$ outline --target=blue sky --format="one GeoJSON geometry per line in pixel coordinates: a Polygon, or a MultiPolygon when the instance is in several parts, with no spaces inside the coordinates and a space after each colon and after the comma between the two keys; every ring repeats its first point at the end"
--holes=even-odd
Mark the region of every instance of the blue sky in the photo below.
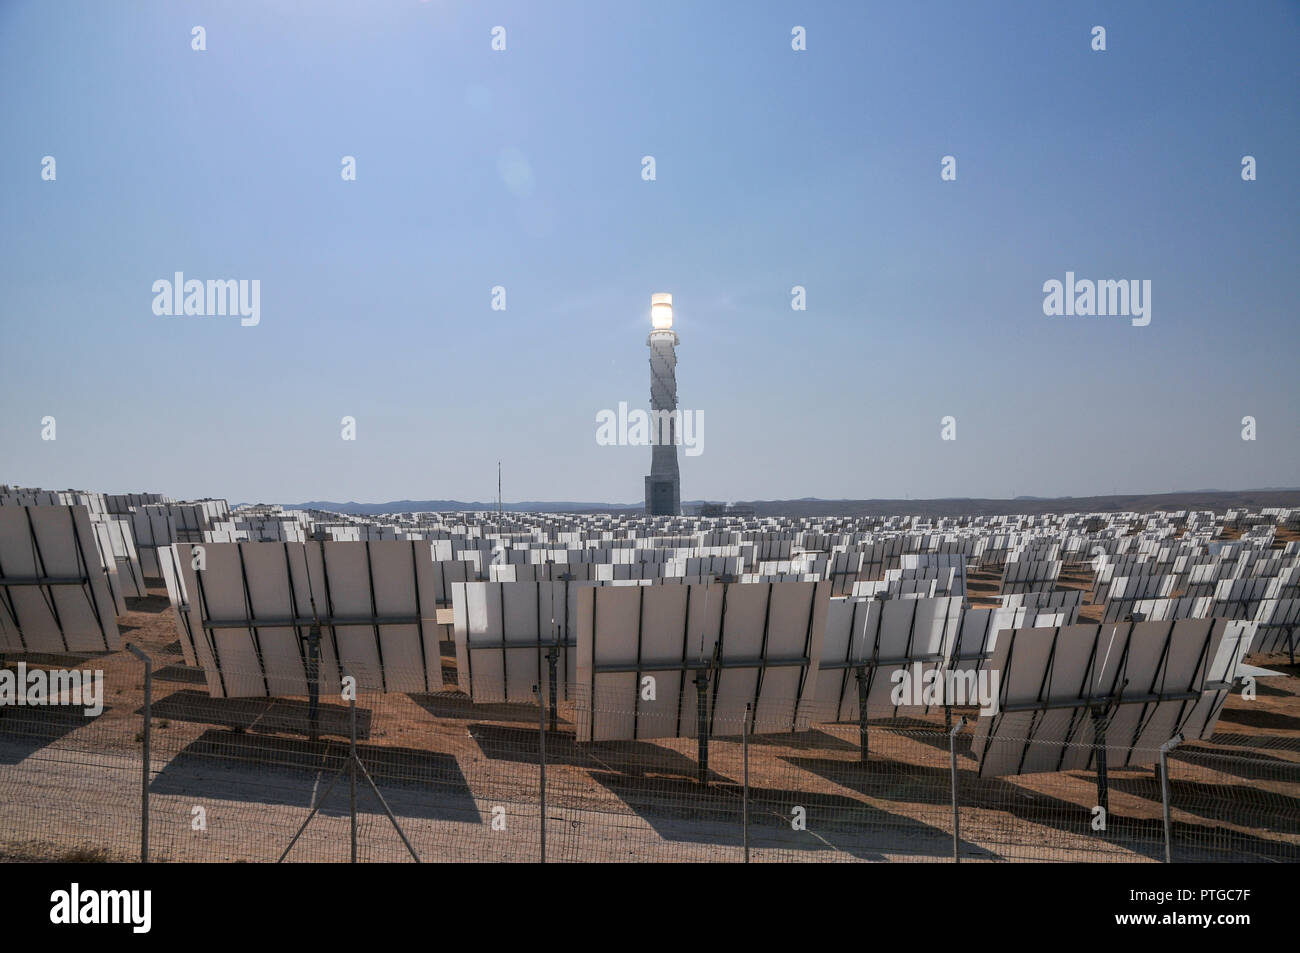
{"type": "Polygon", "coordinates": [[[1211,3],[419,3],[8,3],[0,4],[0,482],[253,500],[491,499],[500,458],[507,499],[639,501],[650,449],[596,444],[596,412],[648,400],[649,295],[666,290],[675,297],[680,406],[704,413],[704,453],[682,460],[682,499],[1071,495],[1300,485],[1300,333],[1298,329],[1300,6],[1293,2],[1211,3]],[[152,282],[173,275],[261,280],[261,324],[241,328],[238,318],[154,315],[152,282]],[[1043,282],[1066,275],[1152,281],[1151,322],[1043,315],[1043,282]],[[957,157],[957,181],[940,181],[941,156],[957,157]],[[1241,181],[1241,156],[1257,158],[1258,181],[1241,181]],[[1107,28],[1107,51],[1090,50],[1092,26],[1107,28]],[[342,416],[357,418],[357,441],[340,439],[342,416]],[[807,28],[807,51],[791,50],[792,26],[807,28]],[[807,288],[807,311],[791,310],[792,286],[807,288]],[[494,285],[507,288],[507,311],[490,310],[494,285]],[[342,156],[356,157],[357,181],[341,180],[342,156]],[[655,156],[657,181],[641,180],[643,155],[655,156]],[[490,50],[493,26],[506,27],[506,51],[490,50]],[[1257,440],[1241,440],[1243,416],[1257,418],[1257,440]],[[43,156],[56,157],[57,180],[41,180],[43,156]],[[57,440],[40,439],[45,415],[57,418],[57,440]],[[940,440],[945,415],[957,419],[957,440],[940,440]],[[207,50],[191,50],[193,26],[205,27],[207,50]]]}

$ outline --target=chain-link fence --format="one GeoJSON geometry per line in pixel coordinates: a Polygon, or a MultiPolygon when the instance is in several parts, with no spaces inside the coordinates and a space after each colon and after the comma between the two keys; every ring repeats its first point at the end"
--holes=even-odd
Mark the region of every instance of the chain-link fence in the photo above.
{"type": "MultiPolygon", "coordinates": [[[[1212,743],[1186,743],[1170,752],[1168,785],[1161,784],[1158,751],[1135,753],[1143,767],[1110,767],[1103,790],[1095,769],[982,778],[963,710],[899,718],[873,714],[866,725],[825,723],[808,708],[775,731],[771,706],[753,735],[752,699],[708,698],[705,745],[696,737],[636,738],[655,729],[640,699],[591,699],[571,685],[552,726],[546,705],[473,703],[463,694],[396,695],[360,690],[357,697],[212,699],[199,670],[163,663],[146,679],[144,663],[124,653],[93,662],[52,657],[23,659],[26,677],[80,661],[80,670],[103,669],[102,713],[90,717],[77,705],[0,705],[0,855],[21,859],[138,859],[147,816],[148,856],[151,861],[404,861],[688,861],[1011,860],[1096,861],[1173,860],[1300,860],[1300,735],[1254,731],[1226,719],[1212,743]],[[578,741],[585,724],[625,740],[578,741]]],[[[692,701],[674,730],[695,735],[699,712],[692,701]]],[[[1125,763],[1123,752],[1112,750],[1110,764],[1125,763]]]]}

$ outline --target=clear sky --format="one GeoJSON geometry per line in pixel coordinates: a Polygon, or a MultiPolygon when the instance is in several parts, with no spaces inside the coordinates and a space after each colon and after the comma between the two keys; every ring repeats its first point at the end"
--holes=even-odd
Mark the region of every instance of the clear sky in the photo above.
{"type": "Polygon", "coordinates": [[[1300,485],[1300,175],[1300,4],[1287,0],[1234,3],[769,3],[169,2],[3,2],[0,27],[0,482],[250,500],[492,499],[500,458],[507,500],[640,501],[651,450],[596,444],[599,410],[648,403],[649,295],[675,295],[680,406],[704,414],[703,453],[682,459],[682,499],[1039,496],[1300,485]],[[154,315],[152,283],[179,271],[188,278],[260,280],[260,324],[243,328],[238,317],[154,315]],[[1044,281],[1077,278],[1151,280],[1151,318],[1044,316],[1044,281]],[[940,181],[942,156],[956,157],[957,180],[940,181]],[[1242,156],[1256,157],[1257,181],[1242,181],[1242,156]],[[491,310],[491,288],[506,287],[506,311],[491,310]],[[955,417],[957,440],[941,440],[941,417],[955,417]],[[356,441],[340,439],[344,415],[356,417],[356,441]],[[1091,50],[1093,26],[1106,27],[1106,51],[1091,50]],[[806,287],[806,311],[791,310],[793,286],[806,287]],[[1245,415],[1256,417],[1257,440],[1240,439],[1245,415]],[[806,51],[791,50],[793,26],[806,28],[806,51]],[[206,29],[206,51],[191,49],[193,26],[206,29]],[[55,416],[56,440],[42,440],[42,417],[55,416]],[[346,155],[356,157],[356,181],[340,176],[346,155]],[[496,25],[505,26],[506,50],[490,49],[496,25]],[[641,178],[645,155],[655,157],[655,182],[641,178]],[[55,157],[56,179],[42,179],[43,157],[55,157]]]}

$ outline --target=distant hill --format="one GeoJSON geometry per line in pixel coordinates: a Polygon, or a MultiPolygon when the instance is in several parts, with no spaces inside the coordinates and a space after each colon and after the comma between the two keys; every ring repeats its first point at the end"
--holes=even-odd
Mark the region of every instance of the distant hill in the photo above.
{"type": "Polygon", "coordinates": [[[993,499],[965,498],[914,500],[878,500],[748,501],[736,504],[752,507],[757,515],[810,516],[879,516],[911,515],[937,517],[1061,514],[1075,512],[1148,512],[1156,510],[1210,510],[1221,512],[1229,508],[1300,507],[1300,489],[1267,489],[1261,490],[1227,491],[1208,490],[1142,495],[1115,495],[1084,497],[993,499]]]}
{"type": "MultiPolygon", "coordinates": [[[[759,516],[880,516],[911,515],[935,517],[1060,514],[1070,512],[1108,512],[1192,509],[1222,511],[1229,508],[1300,507],[1300,488],[1268,489],[1235,491],[1199,490],[1160,494],[1081,497],[993,499],[965,498],[917,500],[827,500],[819,499],[735,501],[735,505],[752,507],[759,516]]],[[[485,511],[495,509],[495,503],[448,500],[402,500],[378,503],[315,501],[282,505],[287,508],[328,510],[333,512],[370,516],[385,513],[424,511],[485,511]]],[[[644,509],[640,502],[628,504],[561,501],[525,501],[503,504],[508,512],[639,513],[644,509]]],[[[687,513],[705,501],[683,501],[687,513]]]]}
{"type": "MultiPolygon", "coordinates": [[[[435,511],[487,511],[496,509],[496,502],[444,500],[400,500],[382,503],[371,503],[315,501],[282,505],[286,508],[301,509],[316,509],[355,515],[375,515],[385,513],[435,511]]],[[[615,504],[603,503],[522,501],[515,503],[505,503],[502,508],[509,512],[584,512],[623,511],[642,508],[642,504],[615,504]]]]}

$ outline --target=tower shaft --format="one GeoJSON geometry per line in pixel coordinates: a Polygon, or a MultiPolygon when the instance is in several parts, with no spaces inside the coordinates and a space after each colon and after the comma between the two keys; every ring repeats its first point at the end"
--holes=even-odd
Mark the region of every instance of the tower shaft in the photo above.
{"type": "Polygon", "coordinates": [[[680,481],[678,451],[680,422],[677,405],[677,392],[675,376],[677,335],[672,330],[656,329],[649,336],[651,384],[650,393],[652,456],[651,472],[645,479],[646,511],[648,515],[680,515],[680,481]]]}

